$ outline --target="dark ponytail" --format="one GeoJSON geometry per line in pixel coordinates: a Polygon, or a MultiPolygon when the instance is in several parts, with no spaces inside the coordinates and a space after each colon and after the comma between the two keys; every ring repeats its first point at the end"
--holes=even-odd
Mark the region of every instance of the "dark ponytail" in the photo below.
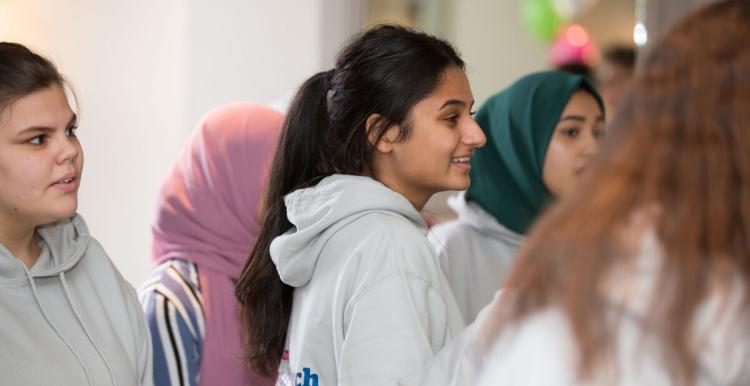
{"type": "Polygon", "coordinates": [[[327,72],[321,72],[306,81],[298,91],[290,107],[273,161],[268,186],[264,197],[263,224],[236,287],[236,295],[241,305],[241,317],[245,333],[245,349],[248,361],[257,372],[266,376],[274,375],[282,356],[291,311],[293,287],[289,286],[281,281],[269,253],[270,245],[273,239],[293,226],[287,219],[283,197],[298,187],[314,183],[316,176],[313,160],[320,149],[315,146],[305,146],[305,140],[317,141],[314,130],[294,130],[304,123],[310,128],[328,124],[327,119],[325,97],[327,90],[327,72]]]}
{"type": "Polygon", "coordinates": [[[360,175],[369,172],[374,145],[391,125],[397,124],[400,128],[400,139],[405,140],[409,133],[409,115],[413,106],[426,97],[437,87],[445,70],[451,67],[463,68],[463,62],[450,44],[420,31],[392,25],[382,25],[356,35],[339,54],[335,68],[312,76],[299,89],[289,109],[271,170],[270,180],[266,192],[263,225],[236,286],[236,295],[241,305],[241,317],[245,333],[245,346],[248,363],[259,373],[268,376],[275,375],[283,353],[292,305],[293,288],[281,281],[269,252],[271,241],[293,227],[286,215],[284,196],[298,189],[313,186],[323,178],[333,174],[360,175]],[[368,129],[364,125],[371,114],[378,114],[380,119],[368,129]]]}

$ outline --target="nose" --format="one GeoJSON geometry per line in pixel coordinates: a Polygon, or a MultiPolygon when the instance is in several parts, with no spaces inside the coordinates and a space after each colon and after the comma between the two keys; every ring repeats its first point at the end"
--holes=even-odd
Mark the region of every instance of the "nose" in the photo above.
{"type": "Polygon", "coordinates": [[[592,156],[598,152],[600,144],[600,141],[594,135],[592,130],[587,130],[587,135],[585,135],[583,140],[584,142],[581,150],[581,154],[587,157],[592,156]]]}
{"type": "Polygon", "coordinates": [[[463,131],[462,138],[462,143],[473,148],[478,148],[483,146],[486,142],[486,137],[481,128],[473,118],[469,119],[463,131]]]}
{"type": "Polygon", "coordinates": [[[60,147],[57,153],[56,160],[57,164],[63,164],[66,162],[75,160],[79,156],[81,151],[79,143],[75,137],[69,137],[65,134],[60,141],[60,147]]]}

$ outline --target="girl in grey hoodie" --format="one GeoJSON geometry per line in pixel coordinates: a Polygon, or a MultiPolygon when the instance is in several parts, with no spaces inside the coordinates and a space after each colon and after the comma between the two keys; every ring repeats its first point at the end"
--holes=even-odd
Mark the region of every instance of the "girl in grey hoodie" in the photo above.
{"type": "Polygon", "coordinates": [[[82,148],[76,137],[77,117],[70,107],[64,88],[64,79],[52,63],[19,44],[0,42],[0,218],[0,343],[0,383],[7,385],[151,385],[151,349],[148,331],[133,288],[121,276],[97,241],[91,237],[83,219],[77,213],[77,195],[83,163],[82,148]]]}
{"type": "Polygon", "coordinates": [[[265,221],[236,288],[247,338],[246,345],[250,364],[263,374],[279,374],[277,385],[391,385],[412,383],[429,367],[439,349],[463,329],[463,320],[426,236],[427,228],[418,211],[435,191],[467,188],[469,181],[469,159],[474,149],[485,143],[484,135],[470,114],[474,99],[460,58],[448,43],[418,31],[386,24],[359,34],[341,52],[333,69],[314,75],[301,86],[289,110],[273,166],[266,198],[265,221]]]}

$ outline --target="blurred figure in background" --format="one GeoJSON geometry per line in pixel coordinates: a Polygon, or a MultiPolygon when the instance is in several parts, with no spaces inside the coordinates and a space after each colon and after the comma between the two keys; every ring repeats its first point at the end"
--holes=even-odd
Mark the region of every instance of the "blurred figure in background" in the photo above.
{"type": "Polygon", "coordinates": [[[556,66],[556,70],[583,76],[593,83],[595,80],[593,74],[592,68],[588,65],[584,63],[567,63],[556,66]]]}
{"type": "Polygon", "coordinates": [[[500,286],[500,282],[507,273],[528,229],[547,204],[554,198],[561,197],[572,189],[596,152],[605,132],[603,102],[589,80],[582,76],[558,71],[548,71],[528,75],[489,99],[478,112],[476,117],[487,138],[487,145],[476,150],[472,159],[471,184],[466,193],[449,199],[449,205],[458,215],[458,219],[437,225],[432,228],[429,238],[437,250],[441,266],[450,284],[465,320],[470,323],[490,301],[500,286]]]}
{"type": "Polygon", "coordinates": [[[493,304],[487,321],[496,336],[494,346],[484,361],[486,368],[480,385],[750,385],[750,151],[750,44],[750,1],[732,0],[713,4],[680,21],[652,47],[612,128],[612,134],[593,169],[574,194],[568,195],[540,221],[520,254],[498,302],[493,304]]]}
{"type": "Polygon", "coordinates": [[[621,101],[631,84],[634,74],[636,55],[634,48],[630,46],[618,45],[607,47],[603,52],[602,61],[597,68],[595,80],[603,98],[605,103],[609,118],[613,118],[621,101]]]}
{"type": "Polygon", "coordinates": [[[237,302],[234,296],[234,286],[261,225],[262,194],[283,120],[282,114],[268,108],[248,103],[238,103],[215,108],[203,118],[183,153],[162,185],[153,230],[153,273],[141,290],[141,299],[149,324],[154,345],[154,375],[156,385],[273,385],[274,378],[263,378],[254,373],[243,360],[237,302]]]}

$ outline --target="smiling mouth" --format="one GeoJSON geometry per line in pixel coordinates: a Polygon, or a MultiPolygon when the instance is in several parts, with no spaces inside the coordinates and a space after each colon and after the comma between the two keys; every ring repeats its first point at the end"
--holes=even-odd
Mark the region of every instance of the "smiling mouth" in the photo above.
{"type": "Polygon", "coordinates": [[[72,183],[77,180],[77,177],[75,176],[71,177],[64,178],[53,183],[52,185],[63,185],[72,183]]]}
{"type": "Polygon", "coordinates": [[[470,161],[470,157],[455,157],[451,159],[451,163],[460,164],[469,164],[470,161]]]}

